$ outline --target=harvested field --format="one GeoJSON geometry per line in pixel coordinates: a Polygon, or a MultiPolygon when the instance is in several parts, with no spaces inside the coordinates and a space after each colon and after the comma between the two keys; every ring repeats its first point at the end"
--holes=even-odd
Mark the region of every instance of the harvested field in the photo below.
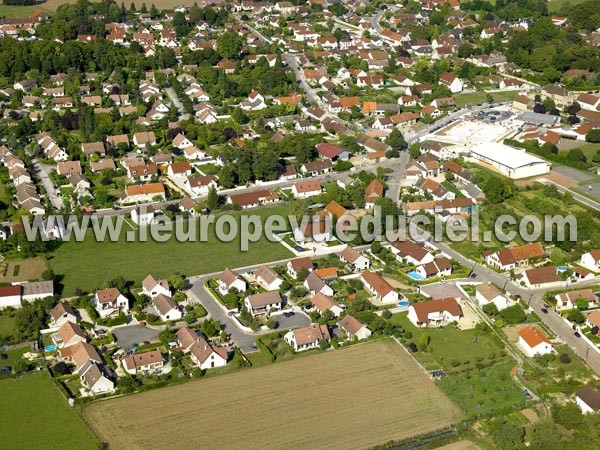
{"type": "Polygon", "coordinates": [[[440,447],[436,450],[478,450],[481,448],[472,442],[467,440],[463,440],[457,442],[440,447]]]}
{"type": "Polygon", "coordinates": [[[115,449],[193,448],[250,449],[362,448],[435,430],[460,420],[460,413],[398,344],[391,339],[310,356],[259,368],[251,369],[181,385],[95,403],[84,409],[84,416],[101,437],[115,449]]]}
{"type": "Polygon", "coordinates": [[[37,280],[41,279],[43,273],[46,269],[46,262],[41,258],[31,258],[29,259],[9,261],[2,265],[0,272],[0,282],[13,282],[20,281],[37,280]]]}

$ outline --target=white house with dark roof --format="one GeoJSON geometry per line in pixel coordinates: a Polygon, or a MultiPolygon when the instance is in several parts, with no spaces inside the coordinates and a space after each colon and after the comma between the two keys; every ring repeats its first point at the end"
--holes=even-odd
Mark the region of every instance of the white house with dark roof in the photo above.
{"type": "Polygon", "coordinates": [[[275,271],[266,265],[262,265],[255,270],[253,274],[255,281],[269,291],[274,291],[279,289],[283,282],[283,279],[279,277],[275,271]]]}
{"type": "Polygon", "coordinates": [[[224,347],[213,345],[203,336],[198,334],[193,330],[187,327],[182,327],[176,333],[177,343],[184,353],[188,353],[194,363],[202,370],[225,366],[228,361],[228,355],[227,351],[224,347]]]}
{"type": "Polygon", "coordinates": [[[314,266],[310,257],[299,257],[301,258],[296,258],[289,261],[288,262],[286,267],[288,272],[293,278],[297,278],[299,270],[305,269],[309,272],[313,270],[314,266]]]}
{"type": "Polygon", "coordinates": [[[329,341],[331,338],[329,331],[326,325],[312,324],[305,328],[289,331],[284,337],[285,342],[287,343],[297,352],[303,351],[319,347],[321,340],[329,341]]]}
{"type": "Polygon", "coordinates": [[[344,331],[348,340],[351,340],[355,338],[358,340],[365,339],[369,338],[372,334],[371,330],[370,330],[363,324],[357,319],[350,315],[346,315],[338,321],[338,325],[340,329],[344,331]]]}
{"type": "Polygon", "coordinates": [[[76,323],[77,319],[75,310],[69,305],[63,302],[59,302],[50,312],[50,325],[54,327],[61,327],[64,323],[69,322],[76,323]]]}
{"type": "Polygon", "coordinates": [[[575,399],[576,403],[584,414],[593,413],[600,411],[600,391],[592,385],[587,385],[575,393],[575,399]]]}
{"type": "Polygon", "coordinates": [[[369,269],[370,265],[370,260],[365,256],[352,247],[347,246],[339,255],[341,261],[345,263],[351,270],[356,271],[361,271],[369,269]]]}
{"type": "Polygon", "coordinates": [[[152,299],[156,297],[160,294],[171,296],[171,292],[168,281],[165,279],[156,279],[153,275],[149,274],[142,282],[142,292],[148,296],[152,299]]]}
{"type": "Polygon", "coordinates": [[[475,289],[476,293],[476,299],[479,305],[483,306],[487,304],[492,303],[496,306],[499,311],[511,306],[510,302],[494,285],[488,282],[477,285],[475,289]]]}
{"type": "Polygon", "coordinates": [[[217,281],[219,292],[224,295],[228,293],[233,287],[239,292],[245,292],[247,289],[247,283],[241,276],[231,269],[227,268],[222,272],[217,281]]]}
{"type": "Polygon", "coordinates": [[[165,295],[161,293],[156,296],[152,301],[153,306],[161,320],[165,322],[168,321],[174,321],[178,320],[182,318],[182,313],[177,303],[169,296],[165,295]]]}
{"type": "Polygon", "coordinates": [[[102,319],[113,315],[117,315],[121,312],[127,313],[129,310],[129,301],[118,289],[113,287],[97,291],[92,301],[94,306],[102,319]]]}
{"type": "Polygon", "coordinates": [[[584,267],[594,272],[600,272],[600,249],[596,249],[582,254],[580,260],[580,264],[584,267]]]}
{"type": "Polygon", "coordinates": [[[164,365],[164,359],[159,349],[150,351],[139,353],[135,353],[122,359],[121,362],[124,369],[128,374],[135,375],[141,373],[153,371],[162,368],[164,365]]]}
{"type": "Polygon", "coordinates": [[[270,291],[264,293],[254,294],[247,297],[244,301],[244,305],[247,311],[253,315],[251,316],[264,315],[269,315],[272,310],[281,310],[282,306],[282,298],[278,291],[270,291]]]}

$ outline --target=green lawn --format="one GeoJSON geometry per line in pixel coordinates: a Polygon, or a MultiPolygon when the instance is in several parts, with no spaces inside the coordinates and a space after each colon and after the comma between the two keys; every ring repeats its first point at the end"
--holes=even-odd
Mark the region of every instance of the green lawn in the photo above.
{"type": "MultiPolygon", "coordinates": [[[[473,105],[485,103],[487,100],[487,93],[483,91],[478,91],[474,92],[457,94],[453,95],[457,106],[462,107],[468,105],[473,105]]],[[[518,95],[518,91],[505,91],[503,92],[495,92],[491,93],[493,97],[494,101],[501,102],[511,101],[518,95]]]]}
{"type": "MultiPolygon", "coordinates": [[[[161,243],[150,239],[145,242],[126,242],[126,227],[117,242],[96,242],[90,230],[83,242],[60,242],[52,252],[48,266],[58,275],[63,288],[63,295],[73,295],[77,288],[91,292],[106,285],[113,278],[121,275],[139,285],[143,279],[150,273],[157,277],[167,277],[178,271],[186,275],[193,275],[216,272],[228,267],[238,267],[287,258],[293,256],[285,247],[278,243],[269,241],[263,236],[258,242],[249,244],[249,251],[245,252],[240,251],[239,237],[230,242],[221,242],[216,238],[212,225],[209,230],[207,242],[179,242],[173,236],[169,241],[161,243]]],[[[276,214],[287,215],[288,211],[287,205],[242,214],[258,215],[262,218],[276,214]]],[[[232,213],[238,220],[242,213],[232,213]]]]}
{"type": "Polygon", "coordinates": [[[448,181],[445,181],[441,183],[445,188],[452,192],[456,195],[456,198],[465,198],[465,196],[455,185],[448,181]]]}
{"type": "Polygon", "coordinates": [[[14,333],[15,329],[15,319],[7,314],[4,314],[0,315],[0,335],[4,335],[6,336],[11,335],[14,333]]]}
{"type": "Polygon", "coordinates": [[[548,0],[548,8],[549,12],[555,12],[559,11],[562,7],[568,4],[572,6],[577,5],[587,0],[548,0]]]}
{"type": "Polygon", "coordinates": [[[490,335],[481,333],[475,329],[469,330],[460,330],[451,325],[443,328],[416,328],[408,319],[406,313],[396,313],[389,321],[401,326],[407,332],[412,333],[412,338],[407,338],[405,333],[401,338],[407,343],[411,341],[419,345],[422,334],[427,334],[430,339],[430,343],[426,351],[418,351],[412,355],[427,369],[430,370],[443,368],[447,372],[454,372],[474,368],[476,363],[487,365],[494,361],[508,358],[503,350],[490,335]]]}
{"type": "Polygon", "coordinates": [[[597,151],[600,150],[600,144],[594,143],[586,143],[576,148],[581,150],[589,161],[593,161],[592,160],[596,154],[597,151]]]}
{"type": "Polygon", "coordinates": [[[0,408],[3,412],[0,417],[0,442],[4,442],[3,448],[26,449],[61,449],[70,450],[76,448],[80,450],[98,448],[98,441],[75,411],[69,407],[56,389],[49,375],[45,372],[39,372],[16,379],[8,379],[0,381],[0,408]]]}
{"type": "Polygon", "coordinates": [[[523,408],[526,403],[526,398],[523,392],[513,381],[510,374],[513,364],[509,363],[494,366],[477,371],[470,371],[445,377],[437,384],[440,388],[462,411],[465,415],[473,417],[494,415],[518,410],[523,408]]]}

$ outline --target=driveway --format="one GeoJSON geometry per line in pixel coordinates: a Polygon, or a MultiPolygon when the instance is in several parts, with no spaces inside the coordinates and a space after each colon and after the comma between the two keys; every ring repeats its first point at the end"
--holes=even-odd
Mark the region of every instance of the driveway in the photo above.
{"type": "Polygon", "coordinates": [[[292,316],[287,317],[282,313],[272,314],[271,317],[279,323],[277,330],[281,330],[306,327],[310,325],[311,321],[310,317],[303,312],[295,310],[292,316]]]}
{"type": "Polygon", "coordinates": [[[149,328],[136,325],[131,325],[129,326],[125,326],[112,329],[112,334],[114,335],[118,345],[125,350],[133,349],[132,343],[136,343],[140,344],[144,341],[157,342],[159,331],[149,328]]]}

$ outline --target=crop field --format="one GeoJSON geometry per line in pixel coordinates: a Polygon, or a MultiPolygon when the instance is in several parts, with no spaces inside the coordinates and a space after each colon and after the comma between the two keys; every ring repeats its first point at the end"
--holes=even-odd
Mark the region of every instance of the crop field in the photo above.
{"type": "Polygon", "coordinates": [[[84,422],[62,397],[53,385],[51,378],[44,371],[14,379],[7,379],[0,381],[0,407],[3,413],[0,417],[0,440],[3,448],[24,449],[68,449],[92,450],[98,448],[98,442],[84,422]]]}
{"type": "Polygon", "coordinates": [[[259,368],[254,368],[162,389],[91,404],[84,411],[84,416],[101,437],[115,449],[193,448],[248,449],[364,448],[438,429],[462,419],[458,409],[448,400],[402,348],[394,340],[385,340],[340,350],[327,352],[259,368]]]}

